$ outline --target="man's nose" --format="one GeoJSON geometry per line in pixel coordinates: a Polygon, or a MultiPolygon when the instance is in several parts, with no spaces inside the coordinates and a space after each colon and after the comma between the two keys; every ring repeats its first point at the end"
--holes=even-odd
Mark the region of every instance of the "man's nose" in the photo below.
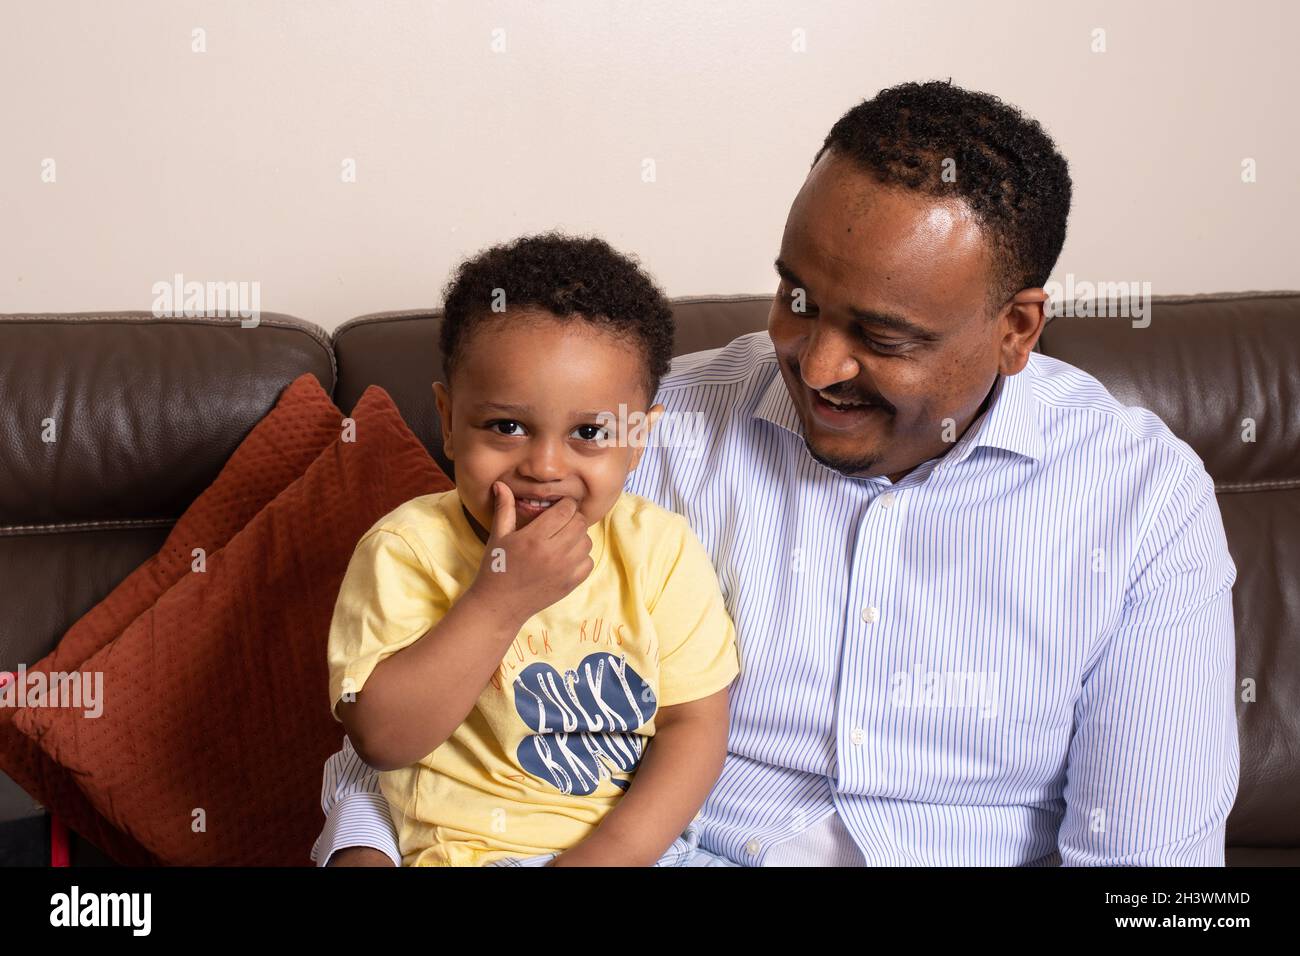
{"type": "Polygon", "coordinates": [[[851,343],[843,332],[819,319],[814,325],[799,361],[800,374],[806,385],[815,390],[827,389],[840,382],[852,380],[859,376],[861,369],[852,352],[851,343]]]}

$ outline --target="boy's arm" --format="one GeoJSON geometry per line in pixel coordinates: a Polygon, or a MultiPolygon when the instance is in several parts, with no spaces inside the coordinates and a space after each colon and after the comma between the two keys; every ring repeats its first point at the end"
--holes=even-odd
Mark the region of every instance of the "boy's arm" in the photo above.
{"type": "Polygon", "coordinates": [[[724,689],[703,698],[659,709],[655,717],[655,730],[629,788],[590,836],[571,849],[558,855],[551,866],[653,866],[693,819],[720,777],[727,749],[728,719],[728,689],[724,689]]]}
{"type": "Polygon", "coordinates": [[[466,719],[524,623],[470,588],[454,603],[440,621],[415,642],[384,658],[374,668],[354,701],[340,700],[336,711],[360,755],[376,770],[393,770],[413,764],[438,748],[466,719]]]}
{"type": "Polygon", "coordinates": [[[726,755],[729,718],[729,687],[739,672],[735,630],[709,557],[684,517],[675,514],[650,553],[645,575],[647,582],[662,582],[646,603],[659,647],[660,668],[655,732],[633,777],[633,783],[587,839],[556,858],[552,865],[654,865],[696,815],[720,777],[726,755]]]}
{"type": "Polygon", "coordinates": [[[492,531],[473,583],[452,603],[398,529],[377,529],[359,543],[341,587],[330,634],[331,703],[362,758],[379,771],[411,766],[441,746],[467,718],[529,617],[571,592],[592,571],[591,540],[575,499],[565,497],[522,529],[516,530],[514,498],[504,482],[497,482],[492,531]]]}

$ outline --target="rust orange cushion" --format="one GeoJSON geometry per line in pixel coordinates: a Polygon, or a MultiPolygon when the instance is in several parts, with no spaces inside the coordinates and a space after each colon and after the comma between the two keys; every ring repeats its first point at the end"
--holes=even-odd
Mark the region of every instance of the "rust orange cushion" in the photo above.
{"type": "Polygon", "coordinates": [[[83,671],[103,673],[103,715],[93,719],[72,708],[26,708],[15,717],[17,726],[71,773],[96,809],[166,865],[309,865],[309,850],[322,825],[318,803],[324,760],[341,745],[342,729],[329,713],[325,645],[337,593],[356,542],[375,521],[411,497],[447,490],[453,486],[405,424],[386,392],[372,385],[354,408],[355,435],[339,435],[300,476],[207,561],[205,572],[185,575],[120,635],[84,663],[83,671]]]}
{"type": "MultiPolygon", "coordinates": [[[[27,667],[28,673],[71,672],[115,638],[190,569],[195,547],[209,555],[219,550],[265,506],[302,473],[339,434],[343,416],[313,375],[307,372],[284,389],[272,410],[248,433],[213,483],[192,504],[178,521],[157,554],[139,566],[104,599],[77,621],[46,658],[27,667]]],[[[71,774],[13,725],[14,707],[0,708],[0,769],[74,830],[121,864],[144,865],[155,861],[136,841],[104,819],[85,798],[71,774]]]]}

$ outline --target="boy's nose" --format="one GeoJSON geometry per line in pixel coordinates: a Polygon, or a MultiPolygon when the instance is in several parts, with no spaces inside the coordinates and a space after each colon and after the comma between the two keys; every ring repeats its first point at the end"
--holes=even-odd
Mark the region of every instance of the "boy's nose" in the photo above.
{"type": "Polygon", "coordinates": [[[527,454],[518,465],[520,475],[534,482],[548,481],[564,476],[565,470],[563,448],[554,442],[536,442],[531,445],[527,454]]]}

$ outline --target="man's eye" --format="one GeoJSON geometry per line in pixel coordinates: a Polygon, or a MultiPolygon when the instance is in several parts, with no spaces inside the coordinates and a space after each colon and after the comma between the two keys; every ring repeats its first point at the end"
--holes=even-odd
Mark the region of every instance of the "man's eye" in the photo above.
{"type": "Polygon", "coordinates": [[[609,430],[601,426],[589,424],[579,426],[574,430],[579,433],[588,432],[592,432],[592,434],[583,436],[583,440],[593,442],[604,439],[607,440],[609,435],[609,430]]]}
{"type": "Polygon", "coordinates": [[[907,351],[912,344],[908,342],[886,343],[869,337],[865,337],[870,348],[884,354],[900,354],[907,351]]]}
{"type": "Polygon", "coordinates": [[[517,432],[496,432],[496,434],[501,434],[507,437],[513,437],[522,432],[522,428],[518,422],[511,420],[498,420],[487,423],[486,427],[490,430],[494,430],[498,426],[521,429],[517,432]]]}

